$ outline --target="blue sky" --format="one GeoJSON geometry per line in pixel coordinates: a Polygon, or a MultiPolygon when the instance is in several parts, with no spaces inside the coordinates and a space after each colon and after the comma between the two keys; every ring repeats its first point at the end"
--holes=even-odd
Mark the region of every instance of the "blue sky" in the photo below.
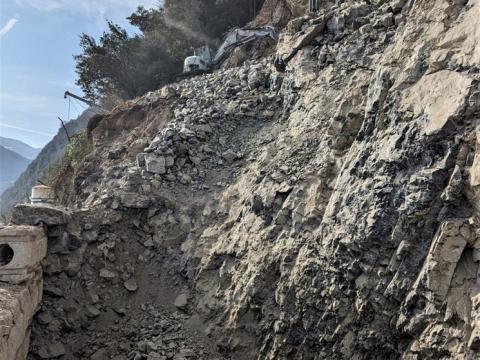
{"type": "MultiPolygon", "coordinates": [[[[112,20],[133,32],[125,19],[139,4],[148,8],[158,5],[159,0],[0,0],[0,136],[21,140],[35,147],[42,147],[55,135],[59,127],[58,117],[67,118],[67,101],[62,98],[65,90],[82,95],[81,91],[74,85],[76,77],[73,55],[79,53],[79,34],[86,33],[98,38],[106,27],[106,19],[112,20]]],[[[81,109],[77,104],[78,111],[72,106],[70,118],[76,117],[81,109]]]]}

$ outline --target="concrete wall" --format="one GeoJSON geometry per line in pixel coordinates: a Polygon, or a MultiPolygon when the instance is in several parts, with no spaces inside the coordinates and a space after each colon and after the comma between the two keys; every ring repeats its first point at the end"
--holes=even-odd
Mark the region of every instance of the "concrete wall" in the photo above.
{"type": "Polygon", "coordinates": [[[16,251],[9,263],[0,267],[0,360],[22,360],[26,359],[29,344],[30,324],[42,297],[43,280],[40,262],[45,255],[47,240],[40,228],[32,227],[0,227],[0,245],[7,244],[16,251]]]}

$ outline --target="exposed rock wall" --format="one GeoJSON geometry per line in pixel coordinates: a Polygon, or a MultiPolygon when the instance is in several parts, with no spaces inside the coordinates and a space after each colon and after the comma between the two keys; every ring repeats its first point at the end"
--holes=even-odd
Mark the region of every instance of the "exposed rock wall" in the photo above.
{"type": "MultiPolygon", "coordinates": [[[[128,105],[139,116],[124,122],[127,108],[101,119],[94,135],[96,150],[83,164],[75,181],[74,206],[88,208],[83,216],[93,216],[90,226],[78,225],[76,249],[61,250],[48,260],[49,282],[64,290],[52,295],[42,312],[66,317],[77,292],[93,287],[101,300],[91,317],[92,329],[99,329],[114,306],[107,306],[113,295],[129,291],[122,282],[135,277],[140,288],[158,289],[150,268],[174,278],[182,289],[181,298],[163,300],[162,304],[172,303],[186,318],[176,324],[187,327],[191,321],[200,319],[199,331],[210,337],[223,358],[246,359],[423,359],[478,358],[480,345],[478,206],[480,176],[478,52],[480,3],[476,1],[346,1],[336,6],[322,1],[322,11],[314,17],[291,20],[278,43],[277,58],[286,60],[286,73],[277,73],[266,60],[173,84],[170,90],[153,92],[128,105]],[[74,271],[65,267],[71,252],[84,251],[74,271]],[[118,120],[129,125],[127,131],[103,131],[118,120]],[[91,240],[92,225],[98,236],[91,240]]],[[[136,344],[137,337],[116,348],[115,342],[126,336],[112,325],[99,339],[86,334],[83,304],[74,306],[78,326],[69,326],[69,338],[62,338],[62,326],[51,326],[37,319],[32,358],[37,358],[43,337],[61,340],[71,358],[87,358],[102,350],[117,358],[149,358],[151,351],[167,358],[174,356],[148,328],[148,318],[137,327],[153,345],[136,344]]]]}

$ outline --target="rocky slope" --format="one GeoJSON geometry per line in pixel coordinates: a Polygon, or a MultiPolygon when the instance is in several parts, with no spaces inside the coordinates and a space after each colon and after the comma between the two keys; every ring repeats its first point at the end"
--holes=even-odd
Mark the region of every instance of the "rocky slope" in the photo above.
{"type": "Polygon", "coordinates": [[[283,32],[276,55],[287,70],[279,74],[267,59],[181,82],[128,103],[92,124],[89,134],[95,147],[75,176],[69,214],[29,213],[29,208],[17,208],[14,223],[44,223],[49,233],[50,253],[45,264],[46,297],[33,329],[31,358],[48,358],[50,349],[60,349],[65,358],[166,359],[202,358],[263,359],[476,359],[480,350],[478,202],[480,143],[477,132],[480,98],[478,69],[480,32],[477,21],[480,5],[477,1],[382,1],[346,1],[339,5],[326,4],[318,15],[293,19],[283,32]],[[175,338],[164,335],[170,325],[175,338]]]}

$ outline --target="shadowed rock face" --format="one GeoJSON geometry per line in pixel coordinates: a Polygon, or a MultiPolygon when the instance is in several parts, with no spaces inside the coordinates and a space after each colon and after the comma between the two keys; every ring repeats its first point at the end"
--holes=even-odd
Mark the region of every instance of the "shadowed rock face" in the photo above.
{"type": "Polygon", "coordinates": [[[148,357],[151,351],[168,358],[203,346],[188,335],[192,327],[208,337],[210,358],[253,359],[478,359],[480,343],[478,206],[479,194],[479,97],[477,16],[480,11],[478,2],[396,1],[346,1],[336,7],[326,2],[318,15],[291,20],[277,46],[277,58],[288,59],[285,73],[276,73],[268,59],[172,84],[167,106],[161,101],[162,91],[150,93],[110,115],[97,129],[108,129],[108,119],[121,118],[126,127],[109,133],[108,141],[97,138],[96,151],[83,163],[74,182],[71,206],[85,209],[72,214],[68,224],[50,229],[51,242],[58,245],[47,257],[45,282],[52,286],[41,313],[73,319],[67,330],[35,320],[32,359],[46,346],[43,339],[63,342],[68,357],[89,358],[99,352],[120,359],[148,357]],[[170,352],[153,324],[163,319],[175,326],[178,337],[170,352]],[[78,247],[64,248],[70,235],[79,240],[78,247]],[[124,327],[138,317],[130,336],[124,327]],[[143,114],[128,121],[128,109],[143,114]],[[142,307],[146,294],[158,300],[142,307]],[[84,294],[89,290],[98,296],[88,300],[84,294]],[[183,314],[176,319],[169,317],[173,310],[183,314]],[[82,302],[70,306],[77,296],[82,302]]]}

